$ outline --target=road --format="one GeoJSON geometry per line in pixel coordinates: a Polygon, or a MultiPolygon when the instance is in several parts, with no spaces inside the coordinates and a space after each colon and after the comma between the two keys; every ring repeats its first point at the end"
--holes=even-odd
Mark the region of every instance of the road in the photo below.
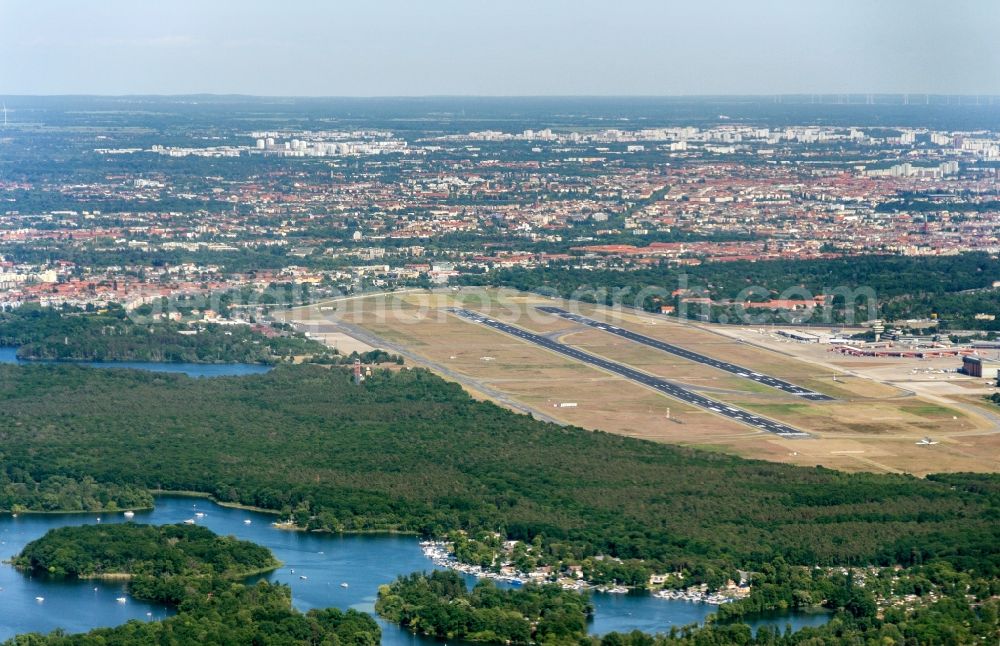
{"type": "Polygon", "coordinates": [[[476,311],[460,308],[447,308],[449,312],[466,320],[478,323],[570,358],[621,376],[673,398],[693,405],[760,430],[772,433],[787,439],[798,439],[811,437],[809,434],[795,428],[706,397],[661,378],[640,371],[630,367],[580,350],[545,337],[485,316],[476,311]]]}
{"type": "Polygon", "coordinates": [[[670,353],[683,358],[719,369],[802,398],[817,401],[827,401],[834,400],[831,396],[813,391],[780,379],[759,373],[744,367],[717,359],[668,343],[607,323],[572,313],[560,308],[551,306],[538,306],[538,310],[581,324],[608,332],[629,340],[670,353]]]}

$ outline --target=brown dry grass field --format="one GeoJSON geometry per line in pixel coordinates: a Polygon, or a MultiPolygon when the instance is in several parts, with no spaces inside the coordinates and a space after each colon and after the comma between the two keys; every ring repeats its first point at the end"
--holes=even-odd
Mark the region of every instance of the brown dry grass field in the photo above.
{"type": "Polygon", "coordinates": [[[573,304],[509,290],[475,290],[420,292],[349,299],[323,307],[300,308],[286,314],[286,320],[341,320],[348,334],[359,329],[407,352],[411,360],[461,382],[474,396],[528,408],[555,421],[619,434],[734,453],[747,457],[811,466],[821,464],[835,469],[922,473],[945,471],[995,471],[1000,469],[1000,431],[994,419],[968,403],[931,399],[825,359],[824,355],[798,357],[790,346],[770,347],[739,341],[712,328],[629,311],[613,312],[600,306],[573,304]],[[814,435],[811,439],[785,440],[674,400],[632,382],[447,313],[445,307],[462,306],[676,382],[712,398],[788,423],[814,435]],[[602,320],[831,395],[836,401],[813,402],[616,336],[536,311],[536,305],[556,305],[602,320]],[[914,443],[928,434],[940,443],[921,447],[914,443]],[[560,403],[576,403],[576,407],[559,407],[560,403]]]}

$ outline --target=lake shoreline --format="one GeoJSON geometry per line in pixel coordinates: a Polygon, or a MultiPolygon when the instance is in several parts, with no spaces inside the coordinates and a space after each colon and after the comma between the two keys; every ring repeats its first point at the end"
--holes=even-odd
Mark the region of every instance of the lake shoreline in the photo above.
{"type": "Polygon", "coordinates": [[[285,363],[230,362],[172,361],[151,361],[129,360],[107,361],[87,359],[48,359],[24,358],[17,356],[17,346],[0,346],[0,363],[25,367],[34,366],[73,366],[100,369],[128,369],[167,374],[183,374],[195,378],[203,377],[244,376],[266,373],[285,363]]]}
{"type": "Polygon", "coordinates": [[[221,501],[217,499],[214,495],[204,492],[184,490],[149,489],[148,492],[155,497],[159,495],[184,497],[205,499],[219,506],[223,507],[279,516],[281,511],[237,503],[221,501]]]}
{"type": "MultiPolygon", "coordinates": [[[[148,493],[153,496],[173,496],[206,500],[221,507],[277,516],[281,515],[281,511],[244,504],[219,500],[211,493],[189,490],[147,489],[148,493]]],[[[310,529],[296,524],[292,521],[276,521],[270,524],[276,529],[314,534],[345,535],[368,535],[407,536],[420,537],[420,533],[416,531],[387,529],[383,530],[372,529],[348,530],[337,531],[325,529],[310,529]]],[[[155,506],[124,508],[109,510],[50,510],[0,511],[0,514],[9,514],[15,516],[22,514],[40,515],[81,514],[91,515],[102,514],[122,514],[127,511],[140,512],[149,512],[155,510],[155,506]]]]}
{"type": "MultiPolygon", "coordinates": [[[[16,359],[24,365],[77,365],[93,363],[110,365],[135,363],[171,365],[177,365],[188,364],[200,366],[223,366],[240,365],[266,367],[274,367],[281,364],[281,362],[264,362],[235,361],[231,362],[187,360],[182,361],[164,360],[155,360],[144,358],[110,359],[94,358],[63,358],[32,356],[22,356],[15,354],[16,359]]],[[[3,346],[7,348],[17,348],[13,346],[3,346]]]]}
{"type": "MultiPolygon", "coordinates": [[[[369,607],[379,587],[402,575],[439,568],[423,555],[418,539],[392,532],[349,532],[278,531],[271,523],[279,518],[272,509],[263,513],[214,503],[209,493],[188,491],[186,496],[158,488],[154,511],[136,515],[134,522],[154,525],[175,524],[205,511],[196,522],[221,536],[230,535],[268,548],[283,565],[259,578],[291,587],[293,605],[303,613],[313,608],[369,607]]],[[[0,641],[25,632],[49,632],[58,628],[81,633],[96,627],[120,625],[131,619],[142,621],[174,615],[175,609],[126,594],[127,581],[74,581],[41,572],[33,576],[5,565],[1,568],[0,641]],[[115,599],[127,595],[126,605],[115,599]]],[[[707,605],[650,599],[648,595],[594,594],[596,613],[588,631],[596,635],[640,629],[650,633],[675,625],[702,624],[713,608],[707,605]]],[[[0,515],[0,533],[4,532],[5,554],[19,553],[28,542],[59,526],[93,523],[93,515],[34,515],[16,519],[0,515]]],[[[389,622],[383,622],[383,646],[441,646],[433,640],[425,640],[389,622]]],[[[796,627],[826,622],[826,616],[793,615],[768,622],[781,628],[789,621],[796,627]]],[[[128,522],[121,513],[101,519],[107,524],[128,522]]]]}
{"type": "MultiPolygon", "coordinates": [[[[349,530],[337,531],[325,529],[309,529],[290,521],[275,521],[270,525],[278,530],[318,534],[341,535],[366,535],[409,536],[420,537],[420,532],[408,530],[349,530]]],[[[161,495],[187,497],[205,499],[219,506],[271,515],[280,516],[281,511],[237,503],[220,501],[211,494],[203,492],[184,490],[179,491],[159,489],[149,489],[149,493],[154,496],[161,495]]]]}
{"type": "Polygon", "coordinates": [[[91,510],[30,510],[32,509],[14,511],[12,510],[0,510],[0,515],[10,515],[15,518],[22,515],[60,515],[83,514],[93,515],[100,514],[122,514],[127,511],[136,512],[147,512],[155,510],[155,506],[144,506],[142,507],[128,507],[113,509],[91,510]]]}

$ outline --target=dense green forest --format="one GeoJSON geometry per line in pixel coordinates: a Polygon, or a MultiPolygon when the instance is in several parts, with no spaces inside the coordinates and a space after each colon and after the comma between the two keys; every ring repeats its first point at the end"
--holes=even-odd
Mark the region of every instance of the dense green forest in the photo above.
{"type": "Polygon", "coordinates": [[[162,489],[203,491],[219,499],[278,510],[305,527],[338,531],[398,529],[443,537],[449,530],[498,531],[512,539],[538,541],[547,557],[573,563],[597,554],[644,560],[659,571],[696,570],[708,578],[713,570],[752,569],[781,556],[791,564],[914,564],[945,559],[956,568],[994,577],[1000,570],[997,475],[972,475],[923,480],[903,475],[852,474],[754,461],[543,423],[470,398],[462,389],[423,370],[376,371],[360,386],[352,385],[349,370],[290,365],[260,376],[203,380],[134,371],[102,371],[73,366],[6,366],[0,366],[1,464],[16,464],[36,480],[57,475],[162,489]]]}
{"type": "Polygon", "coordinates": [[[370,616],[354,610],[325,609],[302,614],[292,608],[289,587],[261,582],[254,585],[242,584],[241,579],[279,566],[269,549],[230,537],[221,537],[202,527],[182,525],[153,526],[128,523],[57,528],[27,545],[14,561],[16,566],[71,576],[129,575],[129,591],[134,597],[176,606],[179,614],[159,622],[131,621],[119,627],[96,629],[84,634],[66,635],[59,631],[48,635],[22,634],[6,642],[6,646],[103,646],[157,644],[234,644],[375,646],[380,640],[381,630],[370,616]]]}
{"type": "Polygon", "coordinates": [[[231,537],[222,537],[205,528],[193,525],[168,525],[158,526],[130,523],[118,524],[70,526],[51,530],[42,537],[27,544],[13,563],[22,568],[45,570],[53,574],[77,577],[96,577],[120,575],[159,577],[216,575],[228,578],[242,578],[274,569],[280,565],[266,548],[231,537]]]}
{"type": "Polygon", "coordinates": [[[389,353],[380,349],[376,349],[360,353],[354,351],[347,355],[339,354],[334,349],[334,353],[311,358],[309,362],[319,365],[349,365],[353,364],[355,359],[366,365],[371,365],[389,363],[400,365],[404,365],[404,358],[400,355],[389,353]]]}
{"type": "Polygon", "coordinates": [[[0,512],[72,512],[79,511],[94,512],[149,509],[153,507],[153,498],[146,489],[132,485],[112,483],[98,483],[90,476],[75,478],[57,475],[43,478],[39,481],[34,480],[30,475],[18,466],[9,463],[0,466],[0,512]]]}
{"type": "MultiPolygon", "coordinates": [[[[814,322],[843,322],[848,311],[857,324],[869,319],[868,300],[859,295],[853,308],[844,309],[844,294],[869,287],[877,299],[876,316],[892,321],[937,316],[953,329],[1000,330],[1000,320],[976,320],[975,314],[997,312],[1000,305],[1000,290],[991,286],[1000,279],[1000,259],[984,253],[967,253],[962,255],[937,257],[865,256],[834,259],[711,263],[683,268],[665,265],[649,268],[590,270],[559,266],[530,269],[517,268],[497,270],[481,276],[463,276],[459,282],[507,287],[528,291],[545,291],[562,296],[611,305],[617,303],[654,310],[664,304],[679,305],[674,290],[687,289],[694,295],[704,294],[717,301],[737,298],[743,291],[749,301],[761,301],[770,298],[801,298],[802,294],[785,291],[800,289],[812,296],[834,294],[833,306],[829,312],[818,311],[810,318],[814,322]]],[[[708,313],[715,321],[724,315],[729,322],[738,321],[741,307],[713,307],[708,313]]],[[[688,316],[695,317],[703,314],[701,306],[689,305],[688,316]]],[[[748,314],[760,316],[762,312],[747,306],[748,314]]]]}
{"type": "Polygon", "coordinates": [[[528,585],[519,589],[499,589],[491,580],[481,580],[470,592],[461,575],[451,570],[402,576],[392,583],[380,587],[376,607],[380,615],[417,633],[441,638],[496,644],[526,645],[532,643],[575,643],[587,635],[587,620],[593,613],[593,607],[586,596],[573,591],[566,591],[555,585],[528,585]]]}
{"type": "Polygon", "coordinates": [[[320,343],[295,334],[268,337],[246,325],[187,324],[164,321],[142,324],[135,323],[122,308],[114,306],[102,313],[71,311],[26,306],[0,315],[0,346],[18,346],[18,356],[25,359],[218,363],[260,363],[271,364],[300,355],[321,355],[332,354],[329,348],[320,343]]]}

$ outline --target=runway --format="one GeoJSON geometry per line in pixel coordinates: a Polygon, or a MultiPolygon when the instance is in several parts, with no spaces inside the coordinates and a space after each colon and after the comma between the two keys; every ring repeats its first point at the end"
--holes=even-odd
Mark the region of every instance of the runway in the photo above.
{"type": "Polygon", "coordinates": [[[668,343],[607,323],[572,313],[560,308],[551,306],[538,306],[538,310],[628,339],[632,341],[670,353],[683,358],[716,368],[799,397],[814,401],[831,401],[835,398],[828,395],[816,392],[780,379],[759,373],[744,367],[717,359],[668,343]]]}
{"type": "Polygon", "coordinates": [[[477,312],[461,308],[449,308],[448,311],[464,319],[481,324],[573,359],[602,369],[653,389],[666,395],[744,424],[789,439],[799,439],[811,437],[809,434],[795,428],[706,397],[664,379],[640,371],[630,367],[580,350],[545,337],[485,316],[477,312]]]}

